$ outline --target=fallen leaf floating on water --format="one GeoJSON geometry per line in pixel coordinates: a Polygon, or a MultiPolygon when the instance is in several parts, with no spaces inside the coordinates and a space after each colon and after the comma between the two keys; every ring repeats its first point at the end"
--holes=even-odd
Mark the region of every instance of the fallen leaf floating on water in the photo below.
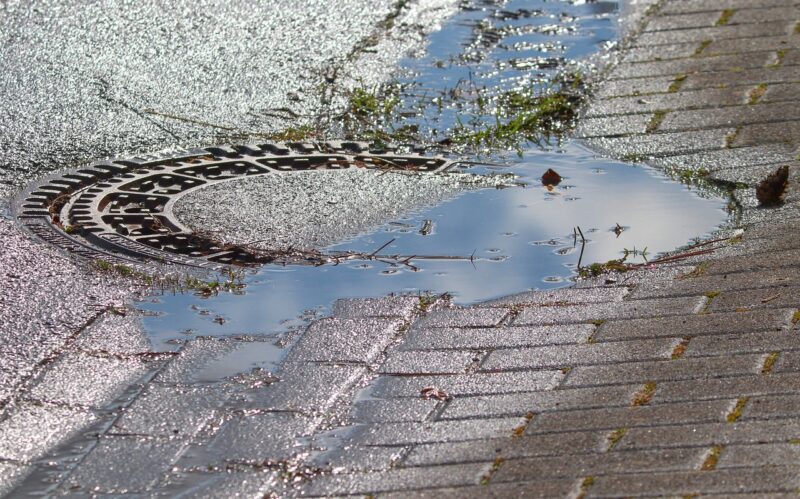
{"type": "Polygon", "coordinates": [[[782,197],[787,186],[788,180],[788,173],[789,167],[784,165],[768,176],[757,185],[756,192],[756,196],[761,206],[776,206],[782,203],[782,197]]]}
{"type": "Polygon", "coordinates": [[[558,173],[551,169],[549,169],[542,175],[541,180],[542,184],[550,191],[551,190],[561,182],[562,178],[558,173]]]}
{"type": "Polygon", "coordinates": [[[449,394],[443,390],[436,387],[430,386],[432,387],[426,387],[421,390],[421,397],[426,400],[434,399],[439,400],[448,400],[451,398],[449,394]]]}

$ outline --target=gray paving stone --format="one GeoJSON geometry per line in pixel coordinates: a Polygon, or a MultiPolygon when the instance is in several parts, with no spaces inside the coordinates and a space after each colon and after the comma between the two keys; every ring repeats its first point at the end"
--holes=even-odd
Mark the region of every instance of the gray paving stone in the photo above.
{"type": "Polygon", "coordinates": [[[146,492],[159,480],[167,474],[171,465],[179,455],[185,444],[179,440],[127,437],[104,437],[67,479],[65,486],[72,495],[79,492],[90,493],[121,493],[146,492]]]}
{"type": "Polygon", "coordinates": [[[645,95],[655,93],[664,93],[668,91],[675,78],[668,76],[656,76],[658,77],[640,78],[622,81],[618,80],[614,81],[610,80],[600,83],[594,90],[595,97],[602,99],[614,97],[645,95]]]}
{"type": "Polygon", "coordinates": [[[686,13],[681,13],[668,16],[658,16],[649,21],[645,27],[644,31],[655,31],[705,27],[713,27],[720,18],[720,12],[710,9],[710,11],[686,13]]]}
{"type": "Polygon", "coordinates": [[[679,425],[645,428],[630,428],[614,449],[619,450],[697,446],[708,447],[715,445],[746,444],[776,442],[787,442],[800,437],[800,420],[794,419],[783,419],[772,421],[757,420],[753,421],[739,421],[734,423],[722,422],[699,424],[683,424],[679,425]]]}
{"type": "Polygon", "coordinates": [[[608,75],[611,80],[622,80],[632,78],[649,77],[665,75],[674,75],[704,72],[727,71],[734,67],[739,68],[762,68],[770,63],[774,52],[746,52],[740,54],[709,56],[698,58],[677,59],[665,61],[625,63],[620,64],[608,75]]]}
{"type": "Polygon", "coordinates": [[[781,352],[773,370],[776,373],[796,372],[800,371],[800,352],[781,352]]]}
{"type": "Polygon", "coordinates": [[[508,314],[508,310],[498,309],[490,309],[478,307],[477,308],[457,309],[445,309],[433,311],[415,323],[416,327],[492,327],[497,325],[508,314]]]}
{"type": "Polygon", "coordinates": [[[708,310],[713,312],[724,311],[732,311],[745,309],[768,308],[785,308],[796,307],[800,308],[800,287],[790,286],[785,287],[765,288],[753,290],[737,291],[730,291],[724,292],[714,298],[708,310]]]}
{"type": "Polygon", "coordinates": [[[706,55],[732,53],[737,53],[749,51],[772,50],[779,50],[800,47],[800,40],[795,36],[777,33],[771,36],[765,37],[715,40],[702,51],[706,55]]]}
{"type": "Polygon", "coordinates": [[[584,342],[594,332],[594,326],[589,324],[576,324],[563,326],[525,327],[469,328],[458,329],[452,328],[420,329],[415,328],[406,335],[406,339],[401,348],[405,350],[471,349],[485,349],[492,348],[538,346],[544,345],[578,343],[584,342]]]}
{"type": "Polygon", "coordinates": [[[654,382],[687,379],[699,379],[719,377],[741,374],[757,374],[761,371],[764,359],[763,355],[759,354],[694,358],[683,357],[676,360],[666,360],[650,362],[641,362],[594,366],[580,366],[572,368],[562,386],[595,386],[648,381],[654,382]]]}
{"type": "Polygon", "coordinates": [[[733,106],[747,104],[751,87],[737,87],[725,89],[710,89],[649,95],[645,96],[621,97],[596,101],[590,105],[586,112],[587,116],[594,117],[633,113],[651,113],[658,110],[676,110],[710,108],[717,108],[725,106],[733,106]]]}
{"type": "Polygon", "coordinates": [[[448,404],[440,419],[461,419],[481,417],[514,416],[523,416],[530,412],[537,413],[549,411],[603,407],[629,406],[633,396],[641,388],[641,384],[596,388],[561,389],[557,390],[519,394],[506,394],[456,398],[448,404]]]}
{"type": "Polygon", "coordinates": [[[527,429],[526,434],[530,434],[576,430],[601,429],[614,430],[625,427],[671,425],[679,423],[697,423],[723,421],[734,405],[730,399],[718,400],[617,408],[593,409],[542,413],[535,417],[527,429]]]}
{"type": "Polygon", "coordinates": [[[542,291],[529,291],[481,303],[478,307],[485,306],[489,307],[502,306],[531,305],[567,305],[589,303],[604,303],[621,301],[628,293],[627,288],[607,288],[570,288],[542,291]]]}
{"type": "Polygon", "coordinates": [[[800,94],[800,84],[789,83],[785,84],[776,84],[768,85],[766,91],[759,102],[767,103],[791,101],[797,101],[800,94]]]}
{"type": "Polygon", "coordinates": [[[676,344],[674,340],[670,338],[660,339],[574,345],[566,345],[526,348],[497,350],[490,353],[488,357],[481,366],[481,370],[486,371],[521,369],[553,368],[572,367],[578,365],[604,364],[631,361],[665,359],[669,358],[676,344]]]}
{"type": "Polygon", "coordinates": [[[287,355],[286,362],[308,361],[323,362],[369,362],[375,359],[395,337],[403,321],[396,319],[373,318],[363,319],[349,319],[327,318],[312,323],[287,355]]]}
{"type": "Polygon", "coordinates": [[[781,143],[795,145],[800,144],[800,121],[786,121],[786,122],[762,124],[745,125],[741,129],[733,143],[734,147],[748,146],[757,144],[770,143],[781,143]]]}
{"type": "Polygon", "coordinates": [[[771,164],[788,161],[796,156],[791,148],[772,145],[764,145],[731,149],[725,149],[659,158],[650,161],[652,165],[668,168],[673,168],[695,170],[702,168],[712,172],[722,169],[739,169],[754,165],[771,164]]]}
{"type": "MultiPolygon", "coordinates": [[[[778,286],[789,285],[800,280],[800,269],[790,267],[779,269],[766,269],[735,273],[722,273],[703,275],[696,277],[686,277],[675,282],[668,286],[656,284],[638,287],[631,294],[637,298],[675,296],[679,295],[704,294],[708,292],[765,288],[778,286]]],[[[713,272],[722,271],[718,266],[713,272]]]]}
{"type": "Polygon", "coordinates": [[[663,450],[633,451],[598,454],[563,456],[507,460],[492,477],[492,482],[498,482],[528,480],[539,478],[581,478],[587,476],[595,476],[613,473],[639,473],[690,470],[697,468],[702,462],[707,449],[667,449],[663,450]]]}
{"type": "MultiPolygon", "coordinates": [[[[700,73],[689,74],[680,87],[682,91],[713,88],[724,88],[730,85],[732,80],[738,85],[753,85],[796,82],[800,80],[800,68],[796,66],[783,66],[767,70],[761,69],[744,69],[740,71],[700,73]]],[[[754,144],[762,144],[768,141],[765,136],[761,142],[754,141],[754,144]]]]}
{"type": "Polygon", "coordinates": [[[212,441],[206,445],[189,448],[178,465],[184,467],[202,467],[219,464],[223,462],[261,463],[270,460],[276,461],[288,459],[297,452],[298,438],[309,434],[314,426],[312,419],[295,413],[275,413],[239,414],[224,422],[212,441]]]}
{"type": "Polygon", "coordinates": [[[589,492],[588,497],[609,497],[634,496],[642,494],[653,495],[677,495],[699,493],[760,492],[783,491],[794,491],[800,484],[800,477],[792,467],[760,467],[756,469],[719,470],[709,471],[652,473],[640,475],[598,476],[589,492]]]}
{"type": "Polygon", "coordinates": [[[757,419],[769,419],[787,417],[795,417],[800,416],[800,395],[787,393],[778,396],[762,397],[753,397],[749,399],[742,413],[742,420],[757,419]]]}
{"type": "Polygon", "coordinates": [[[423,444],[412,447],[402,465],[410,466],[425,466],[430,465],[493,461],[497,456],[505,459],[541,456],[553,456],[602,452],[607,442],[607,432],[589,431],[576,431],[574,432],[528,435],[512,438],[481,439],[464,442],[454,442],[423,444]]]}
{"type": "Polygon", "coordinates": [[[794,350],[800,350],[800,335],[794,332],[773,331],[771,332],[741,334],[737,335],[716,335],[699,337],[691,341],[685,355],[689,357],[709,355],[731,355],[752,352],[761,352],[766,353],[775,351],[794,350]]]}
{"type": "Polygon", "coordinates": [[[797,384],[800,380],[800,374],[794,373],[786,373],[784,374],[756,375],[702,380],[692,380],[660,383],[653,398],[653,403],[681,400],[690,400],[719,398],[734,399],[741,397],[775,394],[790,394],[795,393],[797,384]]]}
{"type": "Polygon", "coordinates": [[[706,0],[682,0],[684,1],[667,2],[659,10],[659,14],[680,14],[694,12],[712,11],[717,12],[723,9],[751,9],[776,7],[793,5],[796,0],[717,0],[713,3],[710,3],[706,0]]]}
{"type": "Polygon", "coordinates": [[[298,411],[309,413],[326,410],[332,406],[342,393],[366,375],[367,371],[365,367],[347,364],[339,365],[332,365],[296,363],[288,363],[283,365],[279,382],[243,391],[238,406],[254,409],[298,411]]]}
{"type": "Polygon", "coordinates": [[[366,318],[374,317],[401,318],[409,321],[419,309],[420,297],[410,296],[392,296],[392,297],[357,299],[341,299],[336,301],[333,306],[332,313],[335,317],[342,319],[366,318]]]}
{"type": "Polygon", "coordinates": [[[696,52],[700,46],[700,42],[688,42],[688,43],[654,46],[635,47],[625,51],[622,55],[621,61],[628,62],[641,62],[692,57],[696,52]]]}
{"type": "Polygon", "coordinates": [[[466,351],[393,351],[379,369],[379,373],[390,374],[411,374],[464,373],[469,366],[478,362],[482,359],[482,354],[466,351]]]}
{"type": "Polygon", "coordinates": [[[167,437],[172,436],[188,437],[196,434],[206,422],[212,418],[227,395],[218,388],[161,386],[151,383],[145,390],[124,412],[111,431],[117,433],[124,433],[167,437]]]}
{"type": "Polygon", "coordinates": [[[381,494],[381,499],[460,499],[468,497],[484,497],[494,499],[518,498],[535,499],[539,498],[546,499],[557,497],[566,497],[576,489],[574,480],[561,479],[559,480],[540,480],[515,483],[503,483],[453,488],[430,488],[425,490],[396,492],[388,494],[381,494]]]}
{"type": "Polygon", "coordinates": [[[75,348],[83,350],[106,352],[117,354],[131,354],[151,351],[150,341],[142,331],[140,323],[140,316],[129,310],[125,316],[112,313],[104,313],[101,317],[80,333],[73,344],[75,348]]]}
{"type": "Polygon", "coordinates": [[[725,146],[725,140],[728,135],[735,131],[732,127],[723,129],[705,130],[691,132],[685,132],[650,134],[643,136],[589,139],[586,141],[589,146],[603,151],[607,151],[621,157],[638,157],[659,156],[677,154],[683,154],[699,151],[721,149],[725,146]]]}
{"type": "Polygon", "coordinates": [[[797,466],[800,462],[800,446],[796,443],[774,443],[766,444],[726,446],[723,451],[716,468],[735,468],[752,466],[753,463],[759,463],[760,466],[797,466]]]}
{"type": "MultiPolygon", "coordinates": [[[[189,473],[181,477],[183,481],[169,484],[175,486],[176,492],[168,487],[159,488],[153,495],[170,495],[174,496],[180,493],[179,498],[203,498],[226,499],[234,497],[268,497],[275,492],[276,484],[282,483],[280,475],[277,471],[238,471],[221,474],[217,473],[189,473]]],[[[169,482],[176,482],[175,478],[171,478],[169,482]]]]}
{"type": "Polygon", "coordinates": [[[752,124],[791,121],[800,119],[800,112],[796,106],[788,106],[784,103],[765,104],[709,109],[684,110],[667,114],[659,126],[658,131],[679,131],[718,127],[727,127],[733,125],[745,125],[752,126],[752,124]]]}
{"type": "Polygon", "coordinates": [[[511,417],[507,418],[493,418],[456,421],[442,421],[419,423],[395,423],[368,425],[362,426],[352,439],[362,445],[392,445],[415,444],[438,442],[453,442],[504,436],[510,437],[514,429],[524,423],[524,419],[520,417],[511,417]]]}
{"type": "Polygon", "coordinates": [[[613,117],[584,118],[580,121],[575,133],[576,137],[583,138],[615,136],[621,136],[631,134],[638,134],[645,133],[653,116],[645,114],[636,114],[634,115],[622,115],[613,117]]]}
{"type": "Polygon", "coordinates": [[[95,357],[80,353],[67,353],[52,365],[37,382],[30,392],[30,397],[40,400],[65,404],[89,406],[100,408],[105,406],[118,396],[130,385],[144,376],[150,370],[142,360],[95,357]]]}
{"type": "Polygon", "coordinates": [[[786,331],[792,314],[791,308],[728,313],[714,313],[652,319],[638,319],[622,321],[609,321],[600,326],[594,338],[599,342],[670,336],[670,337],[701,336],[716,334],[741,333],[755,331],[786,331]]]}
{"type": "Polygon", "coordinates": [[[476,373],[465,375],[403,376],[380,376],[371,384],[371,395],[378,397],[420,397],[420,393],[423,388],[434,386],[445,391],[452,396],[526,392],[553,389],[565,375],[559,370],[541,370],[537,371],[494,373],[476,373]]]}
{"type": "Polygon", "coordinates": [[[635,46],[657,45],[693,42],[700,42],[706,40],[733,39],[765,36],[786,35],[791,34],[797,21],[781,19],[783,20],[754,24],[717,26],[701,28],[693,28],[671,31],[657,32],[644,32],[633,41],[635,46]]]}
{"type": "Polygon", "coordinates": [[[658,317],[674,315],[692,314],[701,310],[705,304],[705,296],[689,296],[670,299],[646,300],[627,300],[610,307],[600,304],[587,304],[579,306],[568,306],[534,307],[524,308],[514,320],[512,325],[521,326],[575,323],[609,319],[623,319],[643,317],[658,317]]]}
{"type": "Polygon", "coordinates": [[[358,401],[354,405],[350,415],[356,423],[370,423],[416,421],[420,422],[427,420],[440,401],[433,399],[404,399],[375,399],[358,401]]]}
{"type": "Polygon", "coordinates": [[[330,451],[323,452],[311,457],[307,462],[309,465],[327,469],[334,469],[338,472],[341,471],[352,472],[383,471],[391,469],[401,460],[404,454],[405,447],[400,446],[396,447],[354,446],[348,446],[344,448],[333,447],[330,451]]]}
{"type": "Polygon", "coordinates": [[[181,349],[178,356],[169,362],[155,377],[154,381],[165,383],[192,383],[197,382],[199,373],[208,365],[240,347],[239,343],[232,341],[226,341],[209,337],[200,337],[186,343],[181,349]]]}
{"type": "Polygon", "coordinates": [[[374,473],[334,475],[315,478],[304,491],[304,495],[313,497],[318,496],[344,495],[377,493],[396,490],[411,490],[428,488],[433,484],[442,487],[461,485],[477,485],[482,475],[488,468],[488,464],[467,464],[425,469],[421,468],[414,468],[374,473]]]}
{"type": "Polygon", "coordinates": [[[0,462],[0,495],[4,496],[9,496],[18,483],[20,483],[24,478],[29,470],[28,466],[10,462],[0,462]]]}
{"type": "Polygon", "coordinates": [[[98,418],[91,412],[84,410],[45,404],[24,403],[18,406],[4,419],[0,423],[0,458],[24,462],[29,462],[39,458],[76,432],[94,422],[98,418]]]}

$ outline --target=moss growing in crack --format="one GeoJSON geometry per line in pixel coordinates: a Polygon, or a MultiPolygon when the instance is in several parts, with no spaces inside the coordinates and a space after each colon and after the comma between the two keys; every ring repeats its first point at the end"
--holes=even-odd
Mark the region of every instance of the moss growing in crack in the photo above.
{"type": "Polygon", "coordinates": [[[632,400],[631,405],[635,407],[647,405],[649,404],[653,397],[657,388],[656,382],[647,382],[640,391],[635,394],[632,400]]]}
{"type": "Polygon", "coordinates": [[[781,49],[776,51],[776,61],[771,64],[768,67],[772,69],[776,69],[782,65],[784,60],[787,53],[787,49],[781,49]]]}
{"type": "Polygon", "coordinates": [[[798,325],[796,324],[800,323],[800,310],[797,310],[793,315],[792,319],[792,323],[795,325],[798,325]]]}
{"type": "Polygon", "coordinates": [[[678,92],[684,83],[688,75],[683,73],[675,76],[673,81],[668,88],[667,93],[673,93],[678,92]]]}
{"type": "Polygon", "coordinates": [[[681,340],[674,348],[671,355],[671,360],[677,360],[681,358],[685,353],[690,343],[692,338],[691,336],[688,336],[681,339],[681,340]]]}
{"type": "Polygon", "coordinates": [[[648,123],[646,127],[646,133],[652,133],[657,131],[669,111],[665,110],[656,110],[648,123]]]}
{"type": "Polygon", "coordinates": [[[768,354],[764,361],[761,372],[763,374],[770,374],[772,371],[779,358],[780,352],[773,352],[768,354]]]}
{"type": "Polygon", "coordinates": [[[608,445],[607,446],[606,451],[611,451],[619,442],[626,434],[629,428],[623,427],[617,429],[610,432],[607,438],[608,445]]]}
{"type": "Polygon", "coordinates": [[[726,421],[729,423],[733,423],[739,420],[749,400],[749,397],[742,397],[738,399],[736,404],[726,417],[726,421]]]}
{"type": "Polygon", "coordinates": [[[712,40],[707,39],[702,41],[695,51],[693,55],[695,57],[697,57],[701,55],[710,44],[711,46],[712,40]]]}
{"type": "Polygon", "coordinates": [[[701,466],[701,471],[710,471],[716,469],[718,461],[721,456],[723,449],[723,447],[719,445],[714,445],[709,451],[704,461],[701,466]]]}
{"type": "Polygon", "coordinates": [[[277,141],[296,142],[307,140],[314,137],[317,134],[314,128],[308,125],[304,125],[296,127],[289,127],[279,132],[268,135],[268,139],[277,141]]]}
{"type": "Polygon", "coordinates": [[[584,499],[589,490],[594,484],[595,480],[594,476],[586,476],[582,481],[580,487],[578,495],[577,494],[576,499],[584,499]]]}
{"type": "Polygon", "coordinates": [[[488,485],[490,482],[493,475],[501,468],[505,461],[505,459],[501,457],[497,457],[493,463],[488,471],[481,477],[480,484],[483,485],[488,485]]]}
{"type": "Polygon", "coordinates": [[[728,24],[733,16],[736,12],[736,9],[726,9],[722,11],[719,19],[715,23],[716,26],[724,26],[728,24]]]}
{"type": "Polygon", "coordinates": [[[765,93],[767,89],[767,85],[762,83],[757,86],[750,91],[749,96],[749,101],[748,101],[750,105],[754,105],[758,103],[765,93]]]}

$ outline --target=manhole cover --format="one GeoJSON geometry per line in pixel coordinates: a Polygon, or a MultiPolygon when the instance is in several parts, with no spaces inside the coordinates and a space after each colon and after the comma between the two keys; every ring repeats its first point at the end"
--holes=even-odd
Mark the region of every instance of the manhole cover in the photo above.
{"type": "Polygon", "coordinates": [[[216,147],[174,153],[100,162],[43,179],[25,191],[16,205],[16,215],[27,228],[40,237],[85,258],[120,262],[143,261],[148,259],[215,270],[229,265],[246,266],[275,261],[275,257],[255,253],[241,246],[221,244],[209,236],[195,232],[181,222],[173,212],[173,206],[179,198],[199,188],[238,178],[313,170],[342,170],[358,168],[413,171],[426,173],[441,172],[451,169],[455,163],[445,158],[425,155],[421,149],[402,154],[393,149],[370,149],[367,143],[327,142],[323,143],[277,143],[216,147]]]}

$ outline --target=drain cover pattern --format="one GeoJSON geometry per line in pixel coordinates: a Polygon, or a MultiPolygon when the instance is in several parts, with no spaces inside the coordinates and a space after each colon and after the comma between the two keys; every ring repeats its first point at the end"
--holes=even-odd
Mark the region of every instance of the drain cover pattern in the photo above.
{"type": "Polygon", "coordinates": [[[351,168],[407,170],[429,173],[448,171],[455,163],[443,157],[426,155],[420,148],[402,154],[395,149],[371,149],[367,143],[345,142],[319,143],[270,143],[254,145],[225,146],[93,163],[87,167],[44,178],[27,189],[16,204],[16,215],[25,226],[38,236],[85,258],[127,263],[154,259],[159,261],[216,270],[232,265],[244,266],[264,263],[262,258],[240,247],[223,245],[204,235],[193,232],[174,216],[172,208],[178,198],[198,188],[242,177],[310,170],[341,170],[351,168]]]}

